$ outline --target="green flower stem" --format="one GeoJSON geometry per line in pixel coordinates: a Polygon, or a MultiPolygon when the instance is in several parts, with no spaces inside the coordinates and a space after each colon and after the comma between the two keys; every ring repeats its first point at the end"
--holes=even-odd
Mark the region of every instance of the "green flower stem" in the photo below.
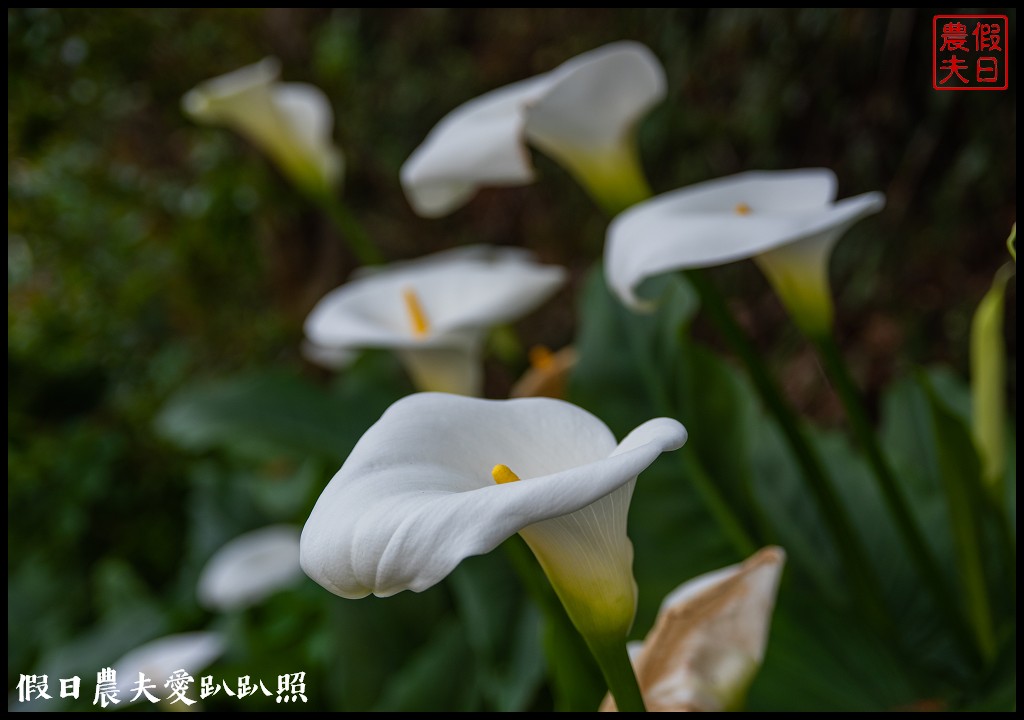
{"type": "Polygon", "coordinates": [[[831,334],[822,334],[811,338],[843,404],[854,435],[866,454],[883,497],[896,522],[897,529],[927,587],[961,641],[967,636],[965,622],[951,603],[955,596],[944,581],[940,568],[925,539],[910,509],[909,504],[880,448],[871,423],[864,408],[860,395],[840,351],[831,334]]]}
{"type": "Polygon", "coordinates": [[[590,649],[600,667],[619,712],[647,712],[635,673],[627,652],[624,639],[615,641],[585,638],[590,649]]]}
{"type": "Polygon", "coordinates": [[[353,253],[362,265],[374,265],[381,264],[386,260],[360,224],[341,201],[327,193],[311,193],[311,197],[322,210],[326,213],[353,253]]]}
{"type": "Polygon", "coordinates": [[[820,457],[807,438],[793,411],[785,400],[756,349],[733,318],[722,296],[701,270],[691,270],[684,273],[699,294],[703,307],[745,366],[764,404],[777,421],[801,469],[804,478],[833,535],[834,543],[850,578],[850,589],[857,597],[868,618],[881,630],[888,628],[890,623],[882,598],[880,585],[869,562],[862,541],[856,532],[843,504],[826,474],[820,457]]]}

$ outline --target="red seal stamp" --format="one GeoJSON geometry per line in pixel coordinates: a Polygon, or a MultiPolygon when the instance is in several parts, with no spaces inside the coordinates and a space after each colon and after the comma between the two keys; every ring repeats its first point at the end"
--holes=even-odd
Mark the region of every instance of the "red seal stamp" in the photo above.
{"type": "Polygon", "coordinates": [[[1007,15],[934,15],[933,20],[933,89],[938,90],[1006,90],[1008,86],[1008,52],[1009,44],[1007,15]]]}

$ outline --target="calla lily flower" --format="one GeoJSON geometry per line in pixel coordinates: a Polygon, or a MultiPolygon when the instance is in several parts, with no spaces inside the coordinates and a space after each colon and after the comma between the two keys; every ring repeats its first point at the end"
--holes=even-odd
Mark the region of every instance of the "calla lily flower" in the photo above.
{"type": "Polygon", "coordinates": [[[845,231],[858,220],[884,208],[884,195],[875,191],[835,202],[837,177],[826,168],[768,172],[749,172],[703,183],[660,195],[621,214],[609,226],[605,254],[605,266],[609,285],[624,302],[636,308],[644,305],[635,293],[642,280],[669,271],[718,265],[754,257],[799,325],[810,334],[820,334],[832,327],[833,309],[827,270],[832,248],[845,231]]]}
{"type": "Polygon", "coordinates": [[[299,528],[286,525],[276,525],[246,533],[227,543],[210,558],[199,577],[197,595],[202,605],[213,610],[226,611],[240,609],[257,603],[277,591],[292,585],[303,576],[299,561],[299,528]]]}
{"type": "Polygon", "coordinates": [[[368,348],[390,348],[398,353],[418,389],[470,395],[480,395],[483,379],[480,359],[486,332],[490,327],[517,319],[535,309],[564,283],[565,273],[561,267],[538,264],[526,251],[478,248],[450,251],[362,274],[322,298],[305,321],[305,334],[314,351],[307,347],[306,358],[324,360],[330,367],[333,356],[344,360],[346,351],[368,348]]]}
{"type": "MultiPolygon", "coordinates": [[[[195,677],[223,654],[227,645],[225,637],[219,632],[191,632],[166,636],[147,643],[129,652],[113,665],[116,675],[119,696],[126,701],[131,699],[141,672],[162,690],[163,685],[172,673],[182,668],[195,677]]],[[[165,697],[161,691],[160,697],[165,697]]]]}
{"type": "MultiPolygon", "coordinates": [[[[769,547],[760,551],[743,563],[702,575],[683,584],[665,598],[654,626],[642,643],[630,643],[630,653],[648,711],[723,711],[740,709],[748,688],[763,660],[780,577],[785,563],[785,552],[779,547],[769,547]]],[[[615,710],[614,702],[609,695],[601,706],[602,711],[615,710]]]]}
{"type": "Polygon", "coordinates": [[[332,140],[333,112],[327,96],[315,86],[304,83],[283,83],[278,81],[280,68],[277,59],[267,58],[260,62],[201,83],[183,97],[182,104],[185,112],[196,121],[206,124],[227,126],[238,132],[269,155],[284,173],[306,191],[318,196],[329,194],[343,174],[343,156],[332,140]]]}
{"type": "Polygon", "coordinates": [[[552,399],[485,400],[425,392],[400,399],[368,430],[318,500],[302,532],[300,560],[307,575],[340,597],[389,596],[404,590],[423,591],[444,579],[464,558],[489,552],[518,531],[534,552],[578,629],[588,639],[612,637],[623,643],[635,613],[636,588],[632,573],[632,546],[626,535],[627,512],[636,476],[664,452],[683,446],[687,432],[675,419],[659,418],[641,425],[618,444],[604,422],[572,404],[552,399]]]}
{"type": "Polygon", "coordinates": [[[646,46],[631,42],[616,42],[577,56],[551,71],[490,92],[459,107],[443,118],[402,166],[401,181],[413,210],[425,217],[444,216],[466,203],[480,187],[526,185],[533,181],[534,173],[526,142],[543,151],[570,171],[597,199],[617,211],[650,194],[636,155],[634,128],[641,117],[665,96],[666,84],[663,67],[646,46]]]}

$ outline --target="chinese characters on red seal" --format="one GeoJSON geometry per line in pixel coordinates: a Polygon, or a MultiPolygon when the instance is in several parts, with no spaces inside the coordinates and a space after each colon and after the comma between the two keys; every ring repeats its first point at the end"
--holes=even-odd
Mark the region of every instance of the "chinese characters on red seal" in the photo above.
{"type": "Polygon", "coordinates": [[[937,90],[1004,90],[1008,88],[1008,50],[1009,44],[1007,15],[935,15],[933,19],[933,87],[937,90]]]}

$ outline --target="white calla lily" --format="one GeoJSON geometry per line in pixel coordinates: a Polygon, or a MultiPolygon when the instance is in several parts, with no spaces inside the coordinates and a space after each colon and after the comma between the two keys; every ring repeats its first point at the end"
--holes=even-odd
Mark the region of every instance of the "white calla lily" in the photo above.
{"type": "Polygon", "coordinates": [[[628,508],[636,476],[664,452],[683,446],[687,432],[677,421],[663,417],[643,424],[618,444],[605,424],[589,413],[564,401],[542,398],[495,401],[424,392],[397,401],[363,437],[319,498],[301,534],[301,563],[308,576],[341,597],[388,596],[404,590],[422,591],[441,581],[466,557],[486,553],[518,531],[530,545],[578,628],[589,639],[612,636],[623,642],[634,617],[636,588],[632,573],[632,546],[625,533],[628,508]]]}
{"type": "Polygon", "coordinates": [[[855,221],[884,208],[884,195],[875,191],[835,202],[836,176],[825,168],[769,172],[749,172],[699,184],[655,197],[619,215],[609,226],[605,251],[605,269],[610,286],[624,302],[637,308],[644,305],[635,292],[644,279],[673,270],[713,266],[754,257],[799,325],[815,335],[831,328],[833,309],[828,280],[828,263],[834,244],[855,221]]]}
{"type": "Polygon", "coordinates": [[[566,272],[560,267],[536,263],[527,252],[495,248],[493,254],[476,247],[447,252],[367,272],[326,295],[312,310],[305,323],[306,338],[317,351],[306,356],[330,363],[332,351],[342,358],[348,350],[367,348],[389,348],[396,351],[419,389],[478,396],[483,380],[480,358],[486,331],[492,326],[515,320],[536,308],[563,284],[566,272]]]}
{"type": "Polygon", "coordinates": [[[599,201],[617,211],[649,194],[636,154],[634,128],[642,116],[665,96],[666,84],[663,67],[647,47],[634,42],[616,42],[577,56],[547,73],[495,90],[461,105],[442,119],[402,166],[401,181],[413,210],[425,217],[445,216],[467,202],[480,187],[525,185],[533,182],[534,174],[526,140],[567,168],[599,201]]]}
{"type": "Polygon", "coordinates": [[[277,525],[263,528],[243,534],[227,543],[210,558],[200,575],[196,592],[201,604],[210,609],[224,611],[240,609],[257,603],[277,591],[295,584],[303,575],[299,562],[299,546],[300,528],[288,525],[277,525]]]}
{"type": "MultiPolygon", "coordinates": [[[[630,643],[630,652],[647,708],[652,711],[720,711],[741,709],[749,685],[763,661],[778,587],[785,560],[784,550],[768,546],[744,562],[702,575],[683,584],[665,598],[654,626],[642,643],[630,643]]],[[[601,710],[615,710],[614,702],[607,696],[601,710]]]]}
{"type": "Polygon", "coordinates": [[[145,644],[127,653],[112,666],[116,674],[118,693],[122,699],[131,700],[138,687],[139,672],[161,689],[160,697],[164,697],[163,685],[174,672],[183,669],[195,677],[223,654],[227,646],[226,638],[221,633],[204,631],[177,634],[162,637],[145,644]]]}
{"type": "Polygon", "coordinates": [[[182,104],[186,113],[198,122],[230,127],[266,152],[278,165],[282,171],[301,187],[317,196],[328,194],[341,178],[343,170],[343,156],[332,140],[333,113],[329,100],[321,90],[307,83],[283,83],[278,81],[280,67],[277,59],[267,58],[260,62],[201,83],[183,97],[182,104]]]}

